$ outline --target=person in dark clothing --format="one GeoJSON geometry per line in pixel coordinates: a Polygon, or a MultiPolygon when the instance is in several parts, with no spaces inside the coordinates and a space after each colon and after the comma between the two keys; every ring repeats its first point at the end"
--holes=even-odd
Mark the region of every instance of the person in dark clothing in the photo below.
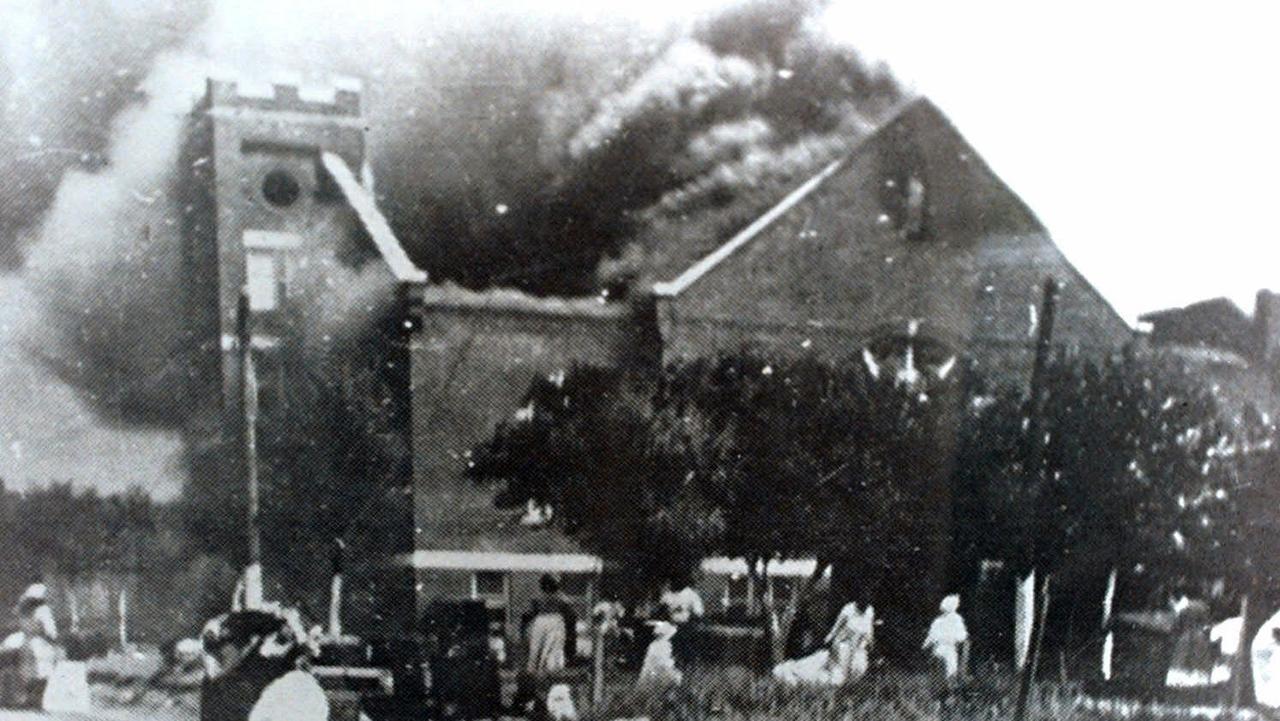
{"type": "Polygon", "coordinates": [[[215,619],[206,626],[201,640],[205,656],[206,674],[201,688],[200,721],[266,721],[280,716],[272,704],[284,700],[289,707],[288,717],[300,721],[326,721],[328,708],[323,692],[313,678],[300,669],[307,650],[300,633],[280,614],[257,610],[235,612],[215,619]]]}

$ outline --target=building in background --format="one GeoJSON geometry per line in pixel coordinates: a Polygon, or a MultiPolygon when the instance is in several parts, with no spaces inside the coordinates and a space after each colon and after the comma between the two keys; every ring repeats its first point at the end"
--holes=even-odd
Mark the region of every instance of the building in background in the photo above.
{"type": "MultiPolygon", "coordinates": [[[[602,563],[546,523],[540,508],[523,514],[495,508],[491,492],[463,478],[469,452],[518,409],[533,378],[559,375],[577,364],[644,367],[747,349],[770,355],[861,362],[864,350],[892,368],[941,372],[956,358],[966,358],[988,374],[1023,383],[1030,371],[1043,280],[1053,276],[1062,286],[1055,341],[1083,353],[1107,354],[1129,341],[1132,331],[1063,256],[1030,210],[998,179],[933,104],[923,98],[910,102],[844,156],[801,183],[773,207],[707,254],[674,243],[656,253],[626,300],[533,298],[508,289],[475,292],[431,284],[401,249],[367,188],[365,133],[358,90],[343,86],[314,96],[288,84],[257,90],[214,79],[191,120],[182,158],[186,265],[192,326],[207,350],[209,385],[195,388],[195,398],[213,408],[207,431],[212,444],[240,443],[246,425],[240,328],[246,322],[262,415],[290,411],[279,399],[302,379],[290,378],[281,350],[306,341],[320,299],[305,284],[312,263],[339,262],[382,274],[409,335],[404,385],[411,417],[413,520],[403,556],[413,568],[418,609],[438,597],[484,599],[498,624],[512,633],[543,572],[557,575],[584,618],[597,592],[602,563]]],[[[753,593],[731,559],[711,559],[705,567],[720,605],[747,606],[753,593]]],[[[227,487],[241,489],[245,469],[228,463],[227,487]]],[[[939,479],[935,503],[949,508],[950,488],[939,479]]]]}
{"type": "MultiPolygon", "coordinates": [[[[660,252],[627,303],[605,303],[598,299],[537,299],[502,289],[480,293],[424,285],[411,351],[415,513],[415,566],[420,600],[441,596],[483,598],[511,632],[541,573],[559,573],[585,606],[593,597],[592,579],[601,562],[531,515],[495,509],[491,492],[463,478],[469,452],[518,409],[534,376],[554,377],[576,364],[627,366],[656,364],[748,349],[777,356],[811,355],[835,361],[859,359],[865,347],[884,363],[945,367],[950,358],[968,357],[984,371],[1020,383],[1029,377],[1044,278],[1053,276],[1062,286],[1054,341],[1082,353],[1106,354],[1129,342],[1133,331],[1062,255],[1034,214],[1001,182],[933,104],[919,98],[905,106],[842,159],[831,163],[709,254],[690,256],[677,244],[660,252]]],[[[713,584],[726,607],[739,602],[729,596],[749,593],[744,583],[728,578],[713,584]]],[[[945,509],[950,502],[950,489],[940,481],[935,502],[945,509]]],[[[709,572],[732,568],[732,563],[712,563],[709,572]]]]}
{"type": "Polygon", "coordinates": [[[1257,293],[1254,311],[1251,316],[1227,298],[1208,299],[1182,307],[1153,311],[1140,316],[1140,338],[1153,350],[1172,353],[1184,361],[1192,371],[1207,379],[1229,418],[1238,420],[1249,406],[1275,420],[1280,409],[1280,364],[1280,295],[1264,289],[1257,293]]]}

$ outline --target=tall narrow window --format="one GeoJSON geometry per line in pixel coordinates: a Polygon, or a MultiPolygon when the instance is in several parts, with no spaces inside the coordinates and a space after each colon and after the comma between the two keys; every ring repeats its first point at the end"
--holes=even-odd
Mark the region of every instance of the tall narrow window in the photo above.
{"type": "Polygon", "coordinates": [[[277,262],[274,253],[250,250],[246,254],[246,285],[249,297],[249,306],[251,311],[272,311],[279,307],[277,262]]]}
{"type": "Polygon", "coordinates": [[[925,185],[916,175],[912,175],[907,181],[905,191],[905,211],[902,230],[906,237],[914,239],[920,237],[924,231],[925,211],[925,185]]]}

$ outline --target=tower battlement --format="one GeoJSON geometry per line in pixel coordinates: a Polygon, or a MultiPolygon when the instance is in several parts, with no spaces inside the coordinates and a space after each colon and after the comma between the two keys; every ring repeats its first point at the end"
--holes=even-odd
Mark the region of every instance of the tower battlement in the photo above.
{"type": "Polygon", "coordinates": [[[325,86],[305,86],[297,83],[276,81],[266,84],[262,84],[224,78],[208,78],[205,104],[209,107],[226,107],[249,108],[264,111],[293,112],[357,117],[361,112],[361,83],[354,79],[335,79],[325,86]]]}

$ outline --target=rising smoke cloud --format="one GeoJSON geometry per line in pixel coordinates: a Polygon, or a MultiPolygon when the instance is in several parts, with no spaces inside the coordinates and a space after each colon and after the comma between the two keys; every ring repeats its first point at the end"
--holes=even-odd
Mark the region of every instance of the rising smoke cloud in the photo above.
{"type": "MultiPolygon", "coordinates": [[[[641,276],[669,253],[673,236],[688,238],[678,254],[693,253],[859,137],[901,99],[901,90],[882,68],[869,68],[853,51],[823,35],[818,4],[788,0],[753,0],[693,21],[654,24],[526,11],[517,2],[458,12],[434,4],[374,3],[362,10],[297,0],[250,9],[246,3],[190,3],[179,11],[157,0],[127,17],[102,8],[62,36],[38,6],[28,8],[29,25],[45,28],[54,45],[85,44],[80,81],[9,59],[1,82],[11,108],[48,87],[58,90],[17,122],[6,115],[6,132],[47,124],[95,86],[111,89],[114,104],[89,106],[81,135],[101,135],[90,155],[66,166],[42,185],[11,185],[0,202],[0,217],[24,214],[22,241],[5,246],[23,260],[22,274],[41,299],[28,324],[28,344],[113,421],[175,427],[186,423],[189,407],[170,390],[192,370],[193,341],[173,307],[180,294],[179,239],[183,211],[173,193],[182,123],[210,72],[262,79],[262,68],[287,69],[317,83],[340,74],[364,79],[372,158],[381,203],[411,255],[436,278],[475,287],[506,285],[541,294],[585,294],[641,276]],[[140,49],[116,50],[121,38],[154,34],[157,22],[169,28],[140,49]]],[[[376,315],[386,280],[327,255],[313,263],[317,340],[349,334],[376,315]]]]}

